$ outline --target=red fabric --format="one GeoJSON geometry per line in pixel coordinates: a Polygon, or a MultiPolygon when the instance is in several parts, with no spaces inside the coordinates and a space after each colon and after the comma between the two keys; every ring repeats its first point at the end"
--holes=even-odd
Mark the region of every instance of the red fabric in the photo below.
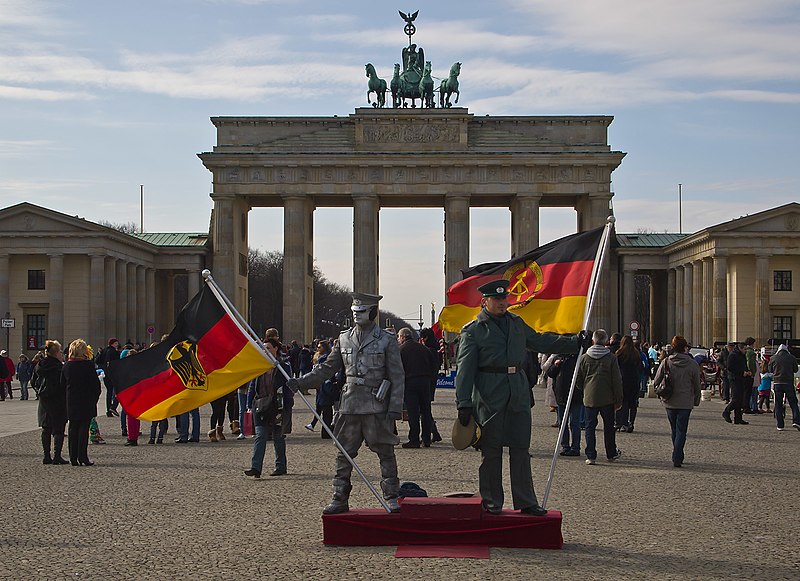
{"type": "Polygon", "coordinates": [[[488,546],[473,546],[469,545],[451,546],[431,545],[427,546],[419,545],[405,545],[398,546],[395,555],[396,558],[465,558],[486,559],[490,559],[490,550],[488,546]]]}
{"type": "Polygon", "coordinates": [[[436,518],[441,519],[472,520],[480,520],[483,510],[480,497],[464,498],[408,497],[400,499],[401,513],[405,518],[420,519],[436,518]]]}
{"type": "Polygon", "coordinates": [[[252,411],[246,410],[243,417],[244,425],[240,427],[245,435],[251,435],[251,436],[255,434],[253,422],[252,411]]]}
{"type": "MultiPolygon", "coordinates": [[[[477,518],[452,518],[452,504],[448,502],[446,511],[438,508],[436,504],[430,504],[424,518],[409,517],[402,505],[400,513],[390,514],[382,509],[361,509],[335,515],[323,515],[323,542],[329,545],[366,546],[407,545],[476,545],[502,547],[560,549],[563,545],[561,530],[562,514],[557,511],[549,511],[545,517],[526,516],[518,511],[505,510],[499,515],[491,515],[482,510],[477,518]],[[450,514],[451,518],[443,518],[441,514],[450,514]]],[[[465,505],[464,510],[469,512],[474,499],[430,499],[441,501],[461,500],[465,505]]]]}

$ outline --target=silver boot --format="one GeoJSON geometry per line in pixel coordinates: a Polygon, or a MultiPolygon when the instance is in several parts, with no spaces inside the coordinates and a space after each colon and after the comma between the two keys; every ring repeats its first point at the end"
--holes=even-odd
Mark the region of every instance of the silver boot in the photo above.
{"type": "Polygon", "coordinates": [[[399,486],[399,479],[395,478],[389,478],[381,481],[381,488],[383,492],[383,496],[390,508],[392,513],[396,513],[400,511],[400,507],[398,502],[399,486]]]}
{"type": "Polygon", "coordinates": [[[333,489],[334,491],[333,496],[330,502],[323,510],[323,514],[336,514],[349,511],[349,506],[348,502],[350,493],[353,487],[349,484],[334,484],[333,489]]]}

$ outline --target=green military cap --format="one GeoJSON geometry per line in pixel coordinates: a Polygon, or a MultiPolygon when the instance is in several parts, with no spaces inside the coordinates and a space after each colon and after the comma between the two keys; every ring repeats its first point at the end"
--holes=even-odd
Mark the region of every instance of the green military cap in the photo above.
{"type": "Polygon", "coordinates": [[[355,293],[351,293],[352,301],[351,310],[359,312],[363,311],[367,311],[372,307],[377,306],[379,301],[383,298],[381,295],[377,295],[366,293],[353,292],[355,293]]]}
{"type": "Polygon", "coordinates": [[[477,288],[479,292],[481,292],[483,297],[506,297],[508,294],[508,287],[511,281],[504,279],[499,279],[487,283],[477,288]]]}

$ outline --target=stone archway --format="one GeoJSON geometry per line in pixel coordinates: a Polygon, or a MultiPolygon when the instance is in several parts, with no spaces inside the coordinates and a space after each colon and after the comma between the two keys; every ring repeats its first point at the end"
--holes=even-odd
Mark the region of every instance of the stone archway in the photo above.
{"type": "MultiPolygon", "coordinates": [[[[539,207],[573,207],[578,211],[577,228],[581,231],[603,225],[609,212],[611,175],[626,154],[609,148],[606,131],[614,117],[606,116],[547,117],[543,116],[476,117],[463,108],[409,110],[360,108],[347,117],[212,117],[218,139],[213,151],[198,155],[213,175],[213,239],[215,278],[243,312],[247,303],[247,214],[251,207],[276,206],[284,207],[284,302],[282,335],[288,339],[312,339],[313,212],[317,206],[354,207],[354,291],[378,293],[378,214],[381,207],[443,207],[445,212],[445,279],[448,286],[460,279],[460,270],[469,266],[469,207],[508,207],[512,214],[512,253],[520,254],[539,246],[539,207]]],[[[609,296],[603,286],[592,325],[605,327],[611,320],[609,296]]]]}

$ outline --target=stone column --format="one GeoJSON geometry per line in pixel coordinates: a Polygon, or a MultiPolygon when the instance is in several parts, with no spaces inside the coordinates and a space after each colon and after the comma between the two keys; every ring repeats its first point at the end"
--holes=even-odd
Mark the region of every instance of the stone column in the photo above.
{"type": "MultiPolygon", "coordinates": [[[[283,290],[283,327],[280,331],[281,335],[287,343],[292,340],[310,342],[313,337],[313,207],[307,197],[297,196],[284,196],[284,247],[283,290]]],[[[355,290],[366,292],[377,292],[377,232],[375,232],[372,261],[370,268],[376,285],[374,290],[358,289],[359,262],[354,260],[354,278],[355,290]]],[[[354,254],[359,257],[359,250],[365,251],[355,243],[354,254]]],[[[248,312],[246,308],[239,312],[246,316],[248,312]]],[[[377,229],[377,211],[374,222],[377,229]]],[[[359,224],[356,219],[356,233],[359,224]]]]}
{"type": "MultiPolygon", "coordinates": [[[[214,277],[219,286],[231,300],[235,300],[234,295],[238,266],[235,248],[234,203],[234,196],[221,196],[214,193],[213,228],[213,253],[214,277]]],[[[175,318],[172,310],[169,314],[170,321],[175,318]]]]}
{"type": "MultiPolygon", "coordinates": [[[[112,257],[106,257],[105,272],[105,302],[106,324],[106,330],[104,339],[118,337],[117,306],[117,267],[116,269],[117,260],[112,257]]],[[[106,346],[105,341],[101,346],[106,346]]]]}
{"type": "Polygon", "coordinates": [[[623,264],[622,315],[622,322],[620,332],[628,335],[630,323],[635,320],[635,277],[636,271],[632,268],[623,264]]]}
{"type": "Polygon", "coordinates": [[[93,346],[102,346],[106,344],[103,338],[105,331],[105,292],[104,288],[105,278],[105,255],[99,254],[93,254],[89,256],[91,261],[90,272],[90,287],[89,291],[90,297],[90,336],[88,340],[93,346]]]}
{"type": "Polygon", "coordinates": [[[188,294],[188,300],[191,300],[200,290],[201,283],[200,274],[201,271],[198,269],[188,269],[187,272],[188,294]]]}
{"type": "Polygon", "coordinates": [[[649,343],[666,340],[665,331],[665,312],[668,313],[668,302],[666,298],[665,288],[666,278],[664,271],[651,271],[650,276],[650,294],[649,317],[650,321],[649,330],[649,343]]]}
{"type": "Polygon", "coordinates": [[[693,288],[693,267],[691,263],[684,264],[684,281],[683,304],[683,321],[684,332],[682,334],[691,345],[693,342],[693,307],[694,301],[693,288]]]}
{"type": "Polygon", "coordinates": [[[353,251],[354,255],[353,265],[354,271],[354,291],[377,294],[379,286],[378,272],[379,268],[379,201],[377,196],[373,195],[353,195],[354,209],[353,251]]]}
{"type": "Polygon", "coordinates": [[[461,270],[469,267],[470,223],[470,212],[469,197],[465,195],[454,194],[445,196],[445,222],[444,227],[445,249],[445,279],[446,289],[462,279],[461,270]]]}
{"type": "Polygon", "coordinates": [[[139,341],[143,341],[147,340],[146,327],[147,327],[146,314],[146,268],[142,265],[138,265],[136,268],[137,305],[136,332],[136,336],[139,341]]]}
{"type": "Polygon", "coordinates": [[[756,340],[756,346],[761,346],[766,344],[767,340],[771,338],[771,327],[770,323],[771,319],[769,305],[770,274],[769,267],[769,255],[758,253],[755,258],[755,307],[754,336],[756,340]]]}
{"type": "Polygon", "coordinates": [[[705,257],[703,260],[702,270],[703,274],[702,304],[703,312],[702,329],[703,345],[710,348],[713,347],[713,333],[712,329],[713,315],[713,266],[711,257],[705,257]]]}
{"type": "Polygon", "coordinates": [[[175,324],[175,276],[174,271],[169,270],[166,275],[166,305],[167,313],[165,329],[171,331],[175,324]]]}
{"type": "Polygon", "coordinates": [[[684,335],[685,331],[685,312],[684,307],[685,275],[685,267],[682,265],[676,267],[675,318],[675,326],[674,335],[684,335]]]}
{"type": "Polygon", "coordinates": [[[127,273],[126,277],[127,281],[128,294],[127,301],[127,313],[126,317],[127,323],[125,331],[125,337],[122,342],[129,340],[135,342],[137,339],[137,304],[136,265],[133,263],[127,263],[126,267],[127,273]]]}
{"type": "Polygon", "coordinates": [[[658,338],[663,341],[669,341],[676,333],[676,278],[676,269],[670,268],[667,271],[667,295],[666,299],[667,319],[666,336],[658,338]]]}
{"type": "Polygon", "coordinates": [[[154,326],[156,328],[156,332],[153,337],[153,340],[158,341],[162,333],[170,330],[160,330],[156,322],[156,296],[155,273],[155,268],[147,268],[145,273],[146,301],[146,324],[154,326]]]}
{"type": "Polygon", "coordinates": [[[121,259],[116,261],[116,285],[117,297],[116,301],[117,315],[117,328],[114,333],[115,337],[119,339],[122,344],[126,341],[128,318],[128,292],[127,263],[121,259]]]}
{"type": "Polygon", "coordinates": [[[712,337],[713,341],[728,341],[728,317],[727,264],[727,256],[717,253],[713,258],[713,306],[712,329],[712,337]]]}
{"type": "Polygon", "coordinates": [[[9,278],[10,260],[8,254],[0,254],[0,317],[5,317],[6,313],[10,311],[10,291],[9,278]]]}
{"type": "MultiPolygon", "coordinates": [[[[47,330],[48,337],[56,339],[63,343],[65,341],[64,332],[64,254],[49,254],[49,279],[47,282],[47,286],[49,297],[49,304],[47,330]]],[[[93,318],[95,313],[90,313],[93,318]]]]}
{"type": "MultiPolygon", "coordinates": [[[[598,284],[591,317],[590,328],[604,328],[611,332],[616,325],[612,318],[612,286],[617,286],[612,270],[612,261],[613,245],[609,244],[604,264],[598,275],[598,284]]],[[[581,231],[605,226],[608,218],[612,213],[610,208],[611,194],[607,192],[597,192],[589,194],[588,203],[588,215],[584,216],[581,231]]]]}
{"type": "Polygon", "coordinates": [[[705,345],[703,334],[703,319],[705,315],[703,308],[704,297],[703,280],[704,280],[702,260],[697,260],[693,262],[693,288],[692,293],[693,315],[693,322],[692,327],[693,331],[692,344],[701,346],[705,345]]]}
{"type": "Polygon", "coordinates": [[[511,205],[511,234],[512,254],[515,258],[539,247],[539,215],[541,194],[518,194],[514,199],[511,205]]]}

